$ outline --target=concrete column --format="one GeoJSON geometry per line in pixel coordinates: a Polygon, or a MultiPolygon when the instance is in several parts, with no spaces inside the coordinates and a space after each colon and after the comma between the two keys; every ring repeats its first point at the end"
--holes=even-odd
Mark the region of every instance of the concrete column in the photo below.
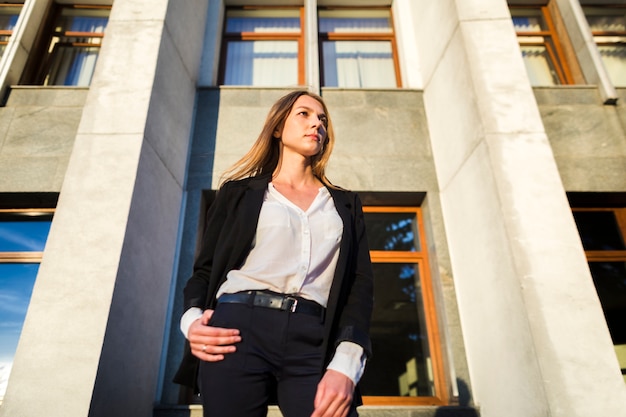
{"type": "Polygon", "coordinates": [[[418,35],[425,89],[424,97],[458,302],[468,358],[474,400],[480,407],[482,417],[568,417],[600,415],[625,416],[626,393],[608,331],[554,159],[526,74],[505,0],[442,0],[412,2],[418,35]]]}
{"type": "Polygon", "coordinates": [[[6,417],[151,416],[155,397],[175,254],[200,54],[205,22],[207,1],[116,0],[113,9],[61,192],[57,209],[32,297],[0,415],[6,417]]]}
{"type": "Polygon", "coordinates": [[[319,46],[318,37],[317,0],[305,0],[305,20],[304,24],[305,36],[305,83],[312,92],[319,94],[320,90],[319,46]]]}

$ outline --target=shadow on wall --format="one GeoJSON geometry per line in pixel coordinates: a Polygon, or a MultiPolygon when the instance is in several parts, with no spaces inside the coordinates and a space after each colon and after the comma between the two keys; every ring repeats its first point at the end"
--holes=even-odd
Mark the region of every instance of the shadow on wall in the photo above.
{"type": "Polygon", "coordinates": [[[475,407],[471,405],[471,394],[468,385],[464,380],[457,378],[457,383],[459,394],[458,400],[460,404],[453,406],[444,406],[437,408],[434,417],[479,417],[479,413],[475,407]]]}

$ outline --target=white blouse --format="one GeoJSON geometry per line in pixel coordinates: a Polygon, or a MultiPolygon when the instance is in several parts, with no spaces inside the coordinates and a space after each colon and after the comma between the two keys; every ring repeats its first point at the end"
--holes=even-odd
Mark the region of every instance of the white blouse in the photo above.
{"type": "Polygon", "coordinates": [[[278,192],[270,182],[266,192],[259,217],[256,234],[251,250],[244,263],[239,269],[230,271],[227,275],[227,279],[217,292],[217,297],[225,293],[233,293],[250,290],[269,290],[280,293],[296,295],[312,300],[326,307],[331,286],[338,259],[343,227],[342,221],[336,210],[332,197],[325,187],[320,188],[318,194],[308,209],[304,211],[278,192]]]}

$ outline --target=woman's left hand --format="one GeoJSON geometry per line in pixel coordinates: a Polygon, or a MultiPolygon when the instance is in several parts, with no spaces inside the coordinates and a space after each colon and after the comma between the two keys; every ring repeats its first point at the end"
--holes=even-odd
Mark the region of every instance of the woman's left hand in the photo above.
{"type": "Polygon", "coordinates": [[[349,411],[352,401],[354,389],[354,384],[351,379],[342,373],[332,370],[327,370],[322,379],[318,385],[314,403],[315,408],[311,417],[346,417],[349,411]]]}

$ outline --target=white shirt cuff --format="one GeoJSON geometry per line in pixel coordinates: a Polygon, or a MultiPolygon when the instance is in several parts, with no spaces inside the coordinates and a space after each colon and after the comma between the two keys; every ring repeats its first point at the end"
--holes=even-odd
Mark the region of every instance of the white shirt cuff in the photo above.
{"type": "Polygon", "coordinates": [[[195,307],[191,307],[185,312],[181,318],[180,323],[180,329],[187,340],[188,338],[188,332],[191,325],[194,321],[201,317],[203,313],[202,309],[195,307]]]}
{"type": "Polygon", "coordinates": [[[359,382],[364,370],[366,361],[366,356],[362,347],[355,343],[347,341],[342,341],[337,347],[334,356],[327,369],[331,369],[341,373],[349,377],[353,381],[355,385],[359,382]]]}

